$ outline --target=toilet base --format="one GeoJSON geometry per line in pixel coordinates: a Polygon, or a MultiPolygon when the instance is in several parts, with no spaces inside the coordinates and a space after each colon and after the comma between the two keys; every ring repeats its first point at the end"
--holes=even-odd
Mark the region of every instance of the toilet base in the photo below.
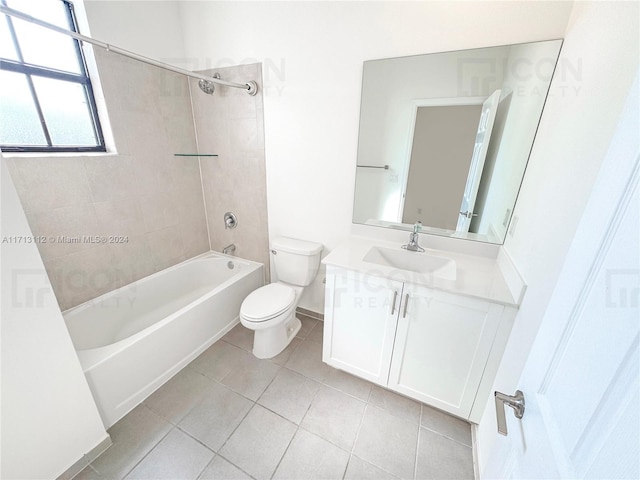
{"type": "Polygon", "coordinates": [[[301,321],[294,314],[282,324],[272,327],[254,331],[254,341],[253,352],[254,356],[260,359],[266,359],[273,358],[284,350],[299,331],[301,327],[301,321]]]}

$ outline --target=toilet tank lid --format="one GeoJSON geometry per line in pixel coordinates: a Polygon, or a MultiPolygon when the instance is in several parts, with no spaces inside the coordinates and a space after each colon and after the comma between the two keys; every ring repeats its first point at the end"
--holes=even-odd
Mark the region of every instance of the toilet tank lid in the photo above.
{"type": "Polygon", "coordinates": [[[314,255],[320,253],[323,249],[323,245],[318,243],[280,236],[273,239],[271,243],[273,249],[303,255],[314,255]]]}

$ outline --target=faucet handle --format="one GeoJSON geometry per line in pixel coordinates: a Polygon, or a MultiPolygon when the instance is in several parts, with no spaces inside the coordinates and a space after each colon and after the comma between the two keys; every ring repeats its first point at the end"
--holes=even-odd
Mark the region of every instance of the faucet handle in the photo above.
{"type": "Polygon", "coordinates": [[[422,228],[422,224],[421,221],[417,221],[414,225],[413,229],[413,233],[416,234],[420,232],[422,228]]]}

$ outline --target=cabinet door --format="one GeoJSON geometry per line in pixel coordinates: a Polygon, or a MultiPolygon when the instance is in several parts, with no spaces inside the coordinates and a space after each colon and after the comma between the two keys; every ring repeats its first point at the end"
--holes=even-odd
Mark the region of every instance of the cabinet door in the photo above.
{"type": "Polygon", "coordinates": [[[465,297],[457,296],[405,283],[397,330],[389,382],[390,388],[461,417],[468,418],[474,401],[502,314],[503,306],[465,297]]]}
{"type": "Polygon", "coordinates": [[[323,361],[330,365],[381,385],[387,384],[398,311],[402,292],[402,283],[350,271],[345,271],[328,268],[326,290],[323,357],[323,361]]]}

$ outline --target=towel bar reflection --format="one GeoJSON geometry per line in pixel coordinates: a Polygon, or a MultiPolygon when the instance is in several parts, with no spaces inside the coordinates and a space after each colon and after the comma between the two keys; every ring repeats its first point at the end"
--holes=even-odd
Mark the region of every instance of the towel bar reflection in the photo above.
{"type": "Polygon", "coordinates": [[[389,170],[389,165],[380,166],[366,165],[357,165],[358,168],[365,168],[382,169],[389,170]]]}

